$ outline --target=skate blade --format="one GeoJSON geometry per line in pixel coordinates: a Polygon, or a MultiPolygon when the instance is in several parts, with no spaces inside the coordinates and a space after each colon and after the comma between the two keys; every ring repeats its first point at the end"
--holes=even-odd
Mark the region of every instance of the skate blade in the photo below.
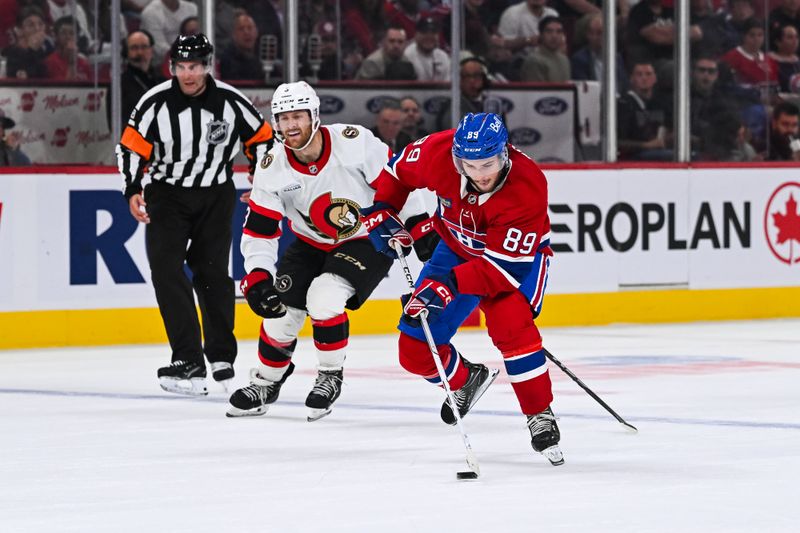
{"type": "MultiPolygon", "coordinates": [[[[494,369],[490,368],[488,378],[477,391],[469,408],[462,418],[468,414],[500,373],[499,369],[494,369]]],[[[456,425],[456,420],[451,406],[450,418],[451,416],[453,421],[443,420],[447,425],[456,425]]]]}
{"type": "Polygon", "coordinates": [[[159,377],[159,383],[162,389],[168,392],[191,396],[204,396],[208,394],[206,383],[206,378],[179,379],[168,377],[159,377]]]}
{"type": "Polygon", "coordinates": [[[332,412],[331,408],[324,409],[316,408],[310,408],[309,413],[307,417],[307,421],[310,422],[316,421],[321,419],[328,415],[332,412]]]}
{"type": "Polygon", "coordinates": [[[232,379],[228,379],[226,380],[222,380],[217,382],[223,389],[225,393],[231,392],[230,391],[230,386],[233,380],[232,379]]]}
{"type": "Polygon", "coordinates": [[[553,466],[558,466],[564,464],[564,460],[562,452],[558,445],[553,445],[546,449],[540,453],[545,456],[553,466]]]}
{"type": "Polygon", "coordinates": [[[269,406],[267,405],[262,406],[247,410],[240,409],[233,406],[226,412],[226,417],[234,418],[241,417],[250,417],[261,416],[267,413],[269,406]]]}

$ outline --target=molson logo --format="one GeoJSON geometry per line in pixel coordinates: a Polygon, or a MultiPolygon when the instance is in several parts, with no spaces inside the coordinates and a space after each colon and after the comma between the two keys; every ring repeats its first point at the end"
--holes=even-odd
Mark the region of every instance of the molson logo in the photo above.
{"type": "Polygon", "coordinates": [[[83,107],[84,110],[91,112],[95,112],[100,109],[105,92],[103,91],[89,91],[87,95],[86,101],[83,107]]]}
{"type": "Polygon", "coordinates": [[[786,182],[777,187],[770,197],[764,212],[764,232],[770,251],[778,260],[791,266],[800,262],[800,211],[797,206],[800,199],[800,182],[786,182]]]}
{"type": "Polygon", "coordinates": [[[44,97],[45,109],[51,110],[53,112],[61,108],[73,107],[79,105],[79,97],[68,98],[64,93],[60,95],[49,95],[44,97]]]}
{"type": "Polygon", "coordinates": [[[81,130],[75,133],[76,143],[86,148],[90,144],[102,142],[110,140],[111,134],[110,132],[101,132],[97,130],[81,130]]]}
{"type": "Polygon", "coordinates": [[[55,129],[52,140],[51,141],[51,145],[58,147],[63,147],[67,144],[70,127],[60,128],[55,129]]]}
{"type": "Polygon", "coordinates": [[[23,92],[20,98],[20,109],[24,112],[31,112],[35,105],[36,98],[39,91],[23,92]]]}

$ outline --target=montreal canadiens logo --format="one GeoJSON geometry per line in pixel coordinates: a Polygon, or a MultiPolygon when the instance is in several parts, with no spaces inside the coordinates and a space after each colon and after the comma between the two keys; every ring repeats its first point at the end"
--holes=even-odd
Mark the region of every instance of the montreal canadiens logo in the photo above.
{"type": "Polygon", "coordinates": [[[360,206],[352,200],[344,198],[332,198],[332,193],[328,192],[319,196],[313,201],[309,210],[309,216],[304,218],[309,227],[321,236],[330,238],[337,241],[346,239],[355,234],[361,226],[359,218],[360,206]]]}
{"type": "Polygon", "coordinates": [[[789,265],[800,263],[800,210],[797,205],[800,200],[800,182],[788,182],[779,186],[772,194],[767,204],[764,215],[764,228],[766,240],[771,251],[777,259],[789,265]]]}

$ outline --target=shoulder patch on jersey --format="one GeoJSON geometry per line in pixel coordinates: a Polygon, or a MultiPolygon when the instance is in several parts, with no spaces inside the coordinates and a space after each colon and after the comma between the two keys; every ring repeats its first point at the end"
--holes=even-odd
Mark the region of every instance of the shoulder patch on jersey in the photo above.
{"type": "Polygon", "coordinates": [[[349,126],[343,130],[342,134],[345,138],[352,139],[356,138],[359,134],[360,133],[358,129],[352,126],[349,126]]]}
{"type": "Polygon", "coordinates": [[[265,169],[270,166],[274,159],[273,155],[269,153],[265,154],[260,163],[260,168],[265,169]]]}

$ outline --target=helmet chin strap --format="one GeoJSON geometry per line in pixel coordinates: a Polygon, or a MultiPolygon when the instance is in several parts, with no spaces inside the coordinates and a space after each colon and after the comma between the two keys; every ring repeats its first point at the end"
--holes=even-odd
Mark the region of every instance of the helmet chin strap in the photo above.
{"type": "Polygon", "coordinates": [[[317,120],[312,127],[312,131],[310,136],[306,143],[302,147],[298,148],[294,148],[285,143],[285,137],[281,131],[280,135],[276,135],[285,147],[291,150],[296,152],[300,152],[307,148],[310,145],[319,129],[320,125],[320,120],[317,120]]]}

